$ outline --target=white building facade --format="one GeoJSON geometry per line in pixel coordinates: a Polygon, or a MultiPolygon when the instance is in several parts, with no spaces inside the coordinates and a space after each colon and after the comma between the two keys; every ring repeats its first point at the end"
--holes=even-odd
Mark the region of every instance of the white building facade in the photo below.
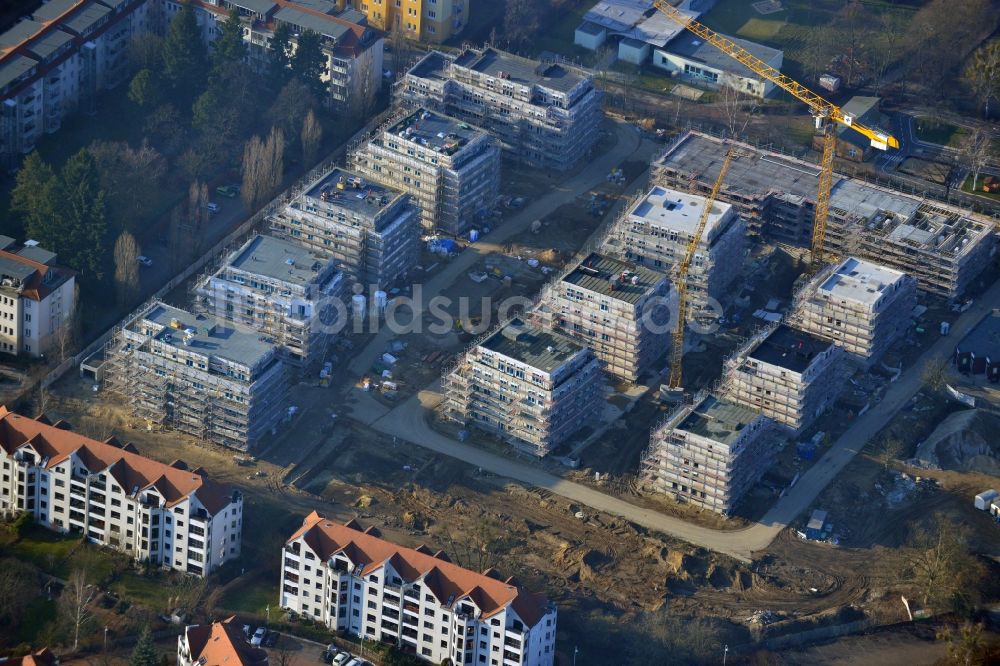
{"type": "Polygon", "coordinates": [[[293,611],[331,628],[368,639],[389,643],[436,664],[449,660],[454,665],[523,666],[552,666],[555,657],[556,609],[544,596],[520,590],[511,579],[502,580],[491,570],[480,574],[452,564],[445,554],[421,546],[415,549],[401,547],[381,538],[373,527],[363,531],[354,520],[344,524],[331,523],[313,511],[286,544],[282,552],[281,607],[293,611]]]}
{"type": "Polygon", "coordinates": [[[50,424],[44,417],[34,420],[0,408],[0,421],[3,425],[0,450],[0,513],[8,517],[27,512],[37,524],[58,532],[78,532],[90,542],[128,554],[137,561],[202,577],[241,553],[243,502],[241,493],[209,481],[203,469],[189,470],[181,460],[168,465],[137,455],[132,445],[121,446],[114,438],[102,443],[68,431],[62,423],[50,424]]]}
{"type": "Polygon", "coordinates": [[[24,355],[37,358],[57,348],[62,334],[64,342],[68,341],[69,328],[75,309],[75,274],[72,270],[55,265],[56,255],[39,247],[32,240],[19,249],[9,237],[0,238],[0,274],[0,352],[12,355],[24,355]]]}

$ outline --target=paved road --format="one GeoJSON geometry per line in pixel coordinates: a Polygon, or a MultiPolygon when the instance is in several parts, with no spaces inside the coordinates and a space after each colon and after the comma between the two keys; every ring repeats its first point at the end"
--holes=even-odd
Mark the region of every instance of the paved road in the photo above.
{"type": "Polygon", "coordinates": [[[1000,301],[999,281],[971,308],[953,323],[950,335],[939,340],[893,383],[880,401],[852,424],[819,461],[804,474],[793,489],[773,506],[758,523],[743,529],[723,531],[700,526],[632,504],[589,487],[566,480],[527,464],[493,454],[442,435],[428,426],[427,417],[441,399],[438,383],[389,410],[365,396],[353,415],[382,432],[507,478],[548,490],[573,501],[624,518],[649,529],[659,531],[691,543],[745,561],[751,560],[756,552],[766,549],[781,530],[803,513],[826,486],[920,389],[922,368],[932,359],[951,354],[955,344],[1000,301]]]}
{"type": "MultiPolygon", "coordinates": [[[[616,142],[612,149],[595,160],[579,173],[528,205],[521,212],[507,220],[499,227],[486,236],[481,246],[471,245],[446,265],[443,269],[420,286],[425,300],[422,308],[418,302],[415,306],[422,312],[427,300],[451,286],[459,277],[471,269],[490,249],[527,229],[533,221],[547,216],[563,205],[586,193],[603,182],[611,169],[620,165],[642,147],[643,137],[636,127],[623,122],[615,122],[614,127],[616,142]]],[[[349,366],[350,372],[356,376],[364,375],[387,347],[394,334],[387,328],[383,327],[367,346],[356,354],[349,366]]]]}

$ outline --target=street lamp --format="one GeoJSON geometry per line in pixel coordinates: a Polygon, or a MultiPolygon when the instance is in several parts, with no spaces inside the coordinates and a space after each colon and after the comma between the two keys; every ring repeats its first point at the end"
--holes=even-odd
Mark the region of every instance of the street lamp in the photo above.
{"type": "Polygon", "coordinates": [[[107,642],[109,627],[106,625],[104,628],[104,652],[107,652],[107,642]]]}
{"type": "Polygon", "coordinates": [[[267,604],[265,609],[266,615],[266,624],[269,628],[269,617],[270,611],[269,604],[267,604]]]}
{"type": "Polygon", "coordinates": [[[728,652],[729,648],[727,643],[725,646],[724,644],[724,657],[723,666],[725,666],[727,659],[728,652]]]}
{"type": "Polygon", "coordinates": [[[574,646],[573,661],[573,666],[576,666],[576,661],[578,650],[578,646],[574,646]]]}

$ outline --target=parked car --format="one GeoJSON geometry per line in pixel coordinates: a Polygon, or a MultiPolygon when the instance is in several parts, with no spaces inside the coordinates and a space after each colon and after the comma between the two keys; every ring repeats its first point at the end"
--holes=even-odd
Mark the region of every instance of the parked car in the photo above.
{"type": "Polygon", "coordinates": [[[220,195],[229,198],[234,198],[238,195],[240,191],[239,186],[235,185],[224,185],[216,188],[216,192],[220,195]]]}
{"type": "Polygon", "coordinates": [[[210,214],[214,214],[218,213],[221,209],[219,205],[213,202],[206,203],[206,208],[210,214]]]}
{"type": "Polygon", "coordinates": [[[136,260],[139,264],[146,267],[149,267],[153,265],[153,261],[145,255],[139,255],[136,260]]]}
{"type": "Polygon", "coordinates": [[[335,666],[343,666],[353,658],[348,652],[340,652],[333,657],[332,664],[335,666]]]}
{"type": "MultiPolygon", "coordinates": [[[[263,647],[274,647],[276,644],[280,635],[279,636],[279,632],[269,631],[262,642],[263,647]]],[[[258,470],[258,476],[262,475],[258,470]]]]}
{"type": "Polygon", "coordinates": [[[259,627],[255,632],[252,637],[250,642],[252,646],[256,647],[260,647],[263,640],[266,634],[266,629],[263,627],[259,627]]]}

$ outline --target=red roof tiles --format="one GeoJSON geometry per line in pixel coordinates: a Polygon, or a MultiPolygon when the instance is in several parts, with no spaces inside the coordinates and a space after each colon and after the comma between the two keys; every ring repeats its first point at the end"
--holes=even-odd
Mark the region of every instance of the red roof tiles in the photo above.
{"type": "Polygon", "coordinates": [[[128,495],[137,487],[142,490],[152,487],[164,497],[169,507],[194,494],[210,513],[215,514],[229,503],[232,490],[207,480],[201,475],[155,461],[123,448],[93,440],[79,434],[10,412],[5,406],[0,406],[0,447],[10,455],[23,446],[29,445],[44,458],[48,458],[47,467],[51,468],[66,460],[74,453],[90,472],[107,471],[128,495]]]}
{"type": "Polygon", "coordinates": [[[192,660],[202,666],[266,666],[269,657],[264,650],[248,645],[241,629],[235,621],[235,615],[224,620],[208,625],[193,625],[186,628],[185,635],[192,660]]]}
{"type": "Polygon", "coordinates": [[[510,605],[527,626],[533,626],[544,616],[548,602],[544,595],[528,593],[493,577],[468,570],[452,563],[440,552],[430,556],[428,548],[422,546],[417,549],[402,547],[367,533],[354,519],[343,525],[330,522],[314,511],[305,518],[302,526],[287,542],[291,542],[301,538],[323,561],[338,553],[343,553],[352,563],[365,565],[361,575],[365,576],[382,567],[387,561],[399,575],[409,582],[420,581],[441,603],[470,599],[482,612],[484,617],[492,616],[510,605]]]}

